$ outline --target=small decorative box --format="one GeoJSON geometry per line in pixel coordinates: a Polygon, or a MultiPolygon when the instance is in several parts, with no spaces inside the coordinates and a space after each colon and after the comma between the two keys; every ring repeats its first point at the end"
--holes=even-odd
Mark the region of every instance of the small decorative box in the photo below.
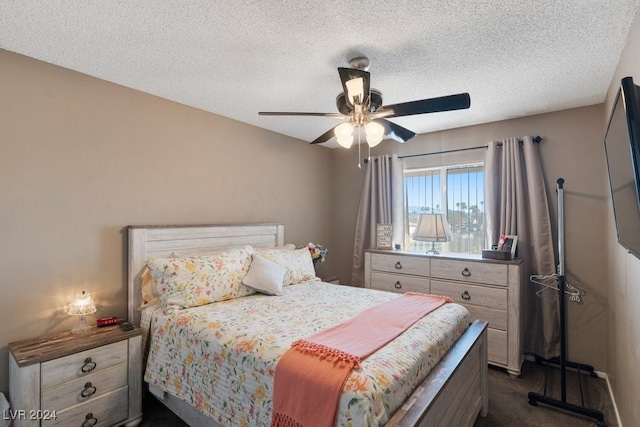
{"type": "Polygon", "coordinates": [[[490,250],[482,250],[482,258],[492,259],[503,260],[511,260],[511,251],[498,250],[494,250],[492,249],[490,250]]]}

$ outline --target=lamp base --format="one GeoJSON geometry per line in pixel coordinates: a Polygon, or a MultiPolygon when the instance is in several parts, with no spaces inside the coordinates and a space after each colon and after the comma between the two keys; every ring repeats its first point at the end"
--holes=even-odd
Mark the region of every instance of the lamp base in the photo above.
{"type": "Polygon", "coordinates": [[[78,316],[78,321],[74,328],[71,331],[72,333],[77,334],[82,334],[87,332],[93,327],[86,323],[86,319],[85,316],[78,316]]]}
{"type": "Polygon", "coordinates": [[[432,242],[432,248],[427,251],[426,254],[430,254],[430,253],[435,255],[439,254],[435,247],[435,242],[432,242]]]}

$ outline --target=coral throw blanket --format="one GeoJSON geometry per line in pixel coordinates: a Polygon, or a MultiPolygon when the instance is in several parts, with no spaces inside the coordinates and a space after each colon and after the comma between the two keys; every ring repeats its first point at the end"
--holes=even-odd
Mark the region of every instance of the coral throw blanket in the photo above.
{"type": "Polygon", "coordinates": [[[345,381],[352,369],[359,369],[361,361],[401,334],[421,318],[442,305],[453,300],[446,297],[417,293],[406,293],[396,299],[375,306],[341,324],[323,331],[307,339],[295,341],[277,364],[274,381],[273,412],[272,427],[308,427],[333,426],[340,396],[345,381]]]}

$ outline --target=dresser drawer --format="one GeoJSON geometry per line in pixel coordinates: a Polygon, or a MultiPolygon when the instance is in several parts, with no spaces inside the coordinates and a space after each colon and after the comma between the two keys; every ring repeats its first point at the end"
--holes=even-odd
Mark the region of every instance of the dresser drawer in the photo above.
{"type": "Polygon", "coordinates": [[[398,274],[394,274],[379,272],[371,272],[371,288],[381,290],[400,293],[409,292],[414,292],[429,293],[429,279],[413,276],[398,274]]]}
{"type": "Polygon", "coordinates": [[[484,283],[493,285],[508,286],[508,273],[507,275],[508,264],[501,264],[482,262],[472,262],[461,260],[443,260],[434,258],[431,263],[431,276],[435,278],[441,278],[467,282],[484,283]]]}
{"type": "Polygon", "coordinates": [[[45,388],[74,379],[85,377],[90,374],[126,362],[128,352],[127,341],[126,340],[73,354],[42,363],[41,370],[41,386],[45,388]]]}
{"type": "Polygon", "coordinates": [[[489,328],[487,329],[488,349],[488,358],[490,362],[501,364],[506,366],[508,363],[508,357],[507,332],[489,328]]]}
{"type": "Polygon", "coordinates": [[[468,284],[435,280],[431,279],[431,293],[438,295],[443,295],[452,298],[455,302],[467,305],[472,305],[507,311],[507,289],[486,287],[468,284]]]}
{"type": "Polygon", "coordinates": [[[42,389],[41,406],[50,410],[60,411],[60,410],[73,405],[91,400],[96,400],[101,396],[109,392],[127,385],[127,365],[124,363],[118,365],[91,373],[85,377],[76,379],[42,389]]]}
{"type": "Polygon", "coordinates": [[[83,424],[98,427],[104,427],[116,425],[120,422],[125,421],[128,416],[128,388],[126,386],[106,394],[94,400],[89,401],[73,406],[68,409],[56,412],[56,420],[43,420],[41,425],[49,427],[56,426],[66,426],[81,427],[83,424]],[[92,418],[97,420],[94,425],[92,418]]]}
{"type": "Polygon", "coordinates": [[[489,308],[465,303],[464,305],[469,311],[472,320],[478,319],[487,321],[490,328],[506,331],[508,327],[508,318],[507,311],[503,310],[489,308]]]}
{"type": "Polygon", "coordinates": [[[425,276],[430,276],[430,259],[427,257],[405,256],[390,254],[385,254],[371,253],[371,270],[412,275],[425,276]]]}

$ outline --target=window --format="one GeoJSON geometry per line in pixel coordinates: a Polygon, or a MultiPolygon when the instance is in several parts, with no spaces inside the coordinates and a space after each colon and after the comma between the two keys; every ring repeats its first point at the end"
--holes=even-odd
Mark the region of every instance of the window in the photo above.
{"type": "Polygon", "coordinates": [[[485,247],[484,218],[485,209],[484,202],[484,165],[480,163],[463,165],[429,168],[405,169],[404,175],[405,213],[405,228],[408,234],[405,239],[405,247],[411,250],[427,250],[433,245],[429,242],[414,241],[411,237],[416,226],[419,215],[423,213],[440,213],[444,215],[452,232],[453,240],[445,244],[435,244],[440,252],[480,254],[485,247]]]}

